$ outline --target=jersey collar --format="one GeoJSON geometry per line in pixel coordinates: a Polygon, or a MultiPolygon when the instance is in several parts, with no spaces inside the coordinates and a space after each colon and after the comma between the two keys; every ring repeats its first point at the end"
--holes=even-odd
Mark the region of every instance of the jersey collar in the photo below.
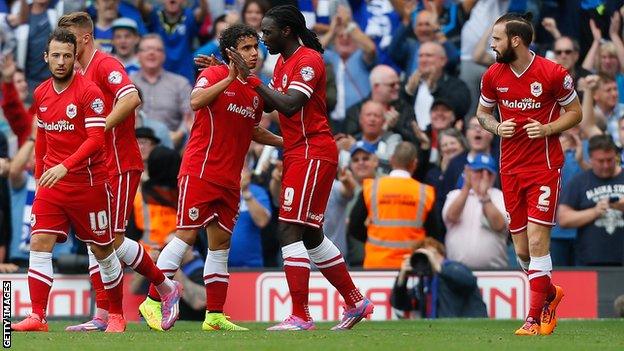
{"type": "Polygon", "coordinates": [[[525,69],[525,70],[520,73],[519,74],[514,71],[511,65],[509,65],[510,70],[512,71],[517,78],[520,78],[531,66],[534,61],[536,56],[535,52],[531,51],[529,52],[532,54],[532,58],[529,64],[525,69]]]}

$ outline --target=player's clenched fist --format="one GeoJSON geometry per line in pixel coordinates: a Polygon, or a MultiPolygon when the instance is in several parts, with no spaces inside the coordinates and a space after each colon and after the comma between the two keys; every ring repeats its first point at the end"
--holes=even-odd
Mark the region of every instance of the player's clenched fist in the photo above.
{"type": "Polygon", "coordinates": [[[530,139],[540,138],[548,136],[552,133],[552,129],[550,126],[541,124],[541,123],[533,119],[529,118],[530,123],[526,124],[523,128],[526,130],[527,134],[530,139]]]}
{"type": "Polygon", "coordinates": [[[515,132],[516,123],[514,122],[514,118],[510,118],[512,119],[506,120],[504,121],[497,126],[496,130],[496,134],[503,138],[509,138],[513,136],[515,132]]]}

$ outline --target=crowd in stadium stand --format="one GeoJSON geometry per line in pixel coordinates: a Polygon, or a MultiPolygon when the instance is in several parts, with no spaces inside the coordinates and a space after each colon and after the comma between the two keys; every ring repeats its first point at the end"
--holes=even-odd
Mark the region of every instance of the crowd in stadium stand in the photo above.
{"type": "MultiPolygon", "coordinates": [[[[31,204],[34,196],[32,125],[35,111],[30,110],[33,89],[50,75],[43,56],[48,36],[63,13],[86,10],[95,22],[94,36],[99,49],[114,54],[123,64],[140,93],[143,104],[138,112],[136,136],[146,166],[126,235],[151,249],[154,258],[175,232],[177,197],[177,173],[194,118],[188,99],[199,69],[192,59],[198,55],[219,55],[219,34],[231,24],[242,22],[259,31],[264,12],[276,5],[295,4],[305,16],[308,28],[316,32],[323,46],[327,75],[327,111],[340,154],[339,171],[332,188],[324,223],[325,233],[339,248],[351,267],[366,267],[367,241],[371,224],[366,209],[366,182],[397,171],[409,172],[418,184],[427,184],[426,210],[412,229],[446,244],[446,257],[474,269],[501,269],[516,266],[498,178],[499,138],[484,130],[474,116],[479,102],[480,77],[496,59],[489,46],[492,25],[503,13],[531,11],[536,35],[531,50],[564,66],[574,79],[583,107],[583,123],[559,135],[566,162],[561,171],[560,218],[552,233],[551,253],[554,266],[622,266],[624,262],[624,176],[620,168],[624,138],[624,0],[582,0],[560,1],[514,0],[71,0],[0,0],[1,109],[0,114],[0,257],[1,271],[13,271],[28,266],[31,204]],[[414,146],[418,162],[400,167],[399,157],[405,155],[404,141],[414,146]],[[487,193],[489,202],[478,201],[487,193]]],[[[276,233],[282,171],[281,151],[251,142],[241,182],[240,213],[233,235],[229,267],[280,267],[281,255],[276,233]]],[[[66,272],[86,272],[85,244],[71,239],[54,250],[57,267],[66,272]]],[[[261,42],[256,73],[265,83],[271,80],[276,59],[261,42]]],[[[207,251],[205,234],[188,256],[185,264],[191,265],[207,251]]],[[[279,134],[277,113],[265,113],[261,125],[279,134]]],[[[401,264],[382,262],[369,267],[399,269],[401,264]]]]}

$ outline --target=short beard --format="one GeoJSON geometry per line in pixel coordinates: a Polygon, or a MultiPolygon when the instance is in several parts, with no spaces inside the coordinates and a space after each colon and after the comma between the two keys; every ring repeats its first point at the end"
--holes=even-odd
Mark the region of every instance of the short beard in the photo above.
{"type": "Polygon", "coordinates": [[[508,64],[513,62],[518,58],[517,55],[513,49],[509,40],[507,49],[503,52],[499,54],[496,55],[496,62],[501,63],[508,64]]]}

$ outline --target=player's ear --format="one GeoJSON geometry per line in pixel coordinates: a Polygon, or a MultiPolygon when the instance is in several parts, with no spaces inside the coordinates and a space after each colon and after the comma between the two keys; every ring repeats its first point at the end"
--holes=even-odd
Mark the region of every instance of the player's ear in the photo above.
{"type": "Polygon", "coordinates": [[[46,52],[44,52],[44,60],[47,64],[48,62],[48,53],[46,52]]]}

